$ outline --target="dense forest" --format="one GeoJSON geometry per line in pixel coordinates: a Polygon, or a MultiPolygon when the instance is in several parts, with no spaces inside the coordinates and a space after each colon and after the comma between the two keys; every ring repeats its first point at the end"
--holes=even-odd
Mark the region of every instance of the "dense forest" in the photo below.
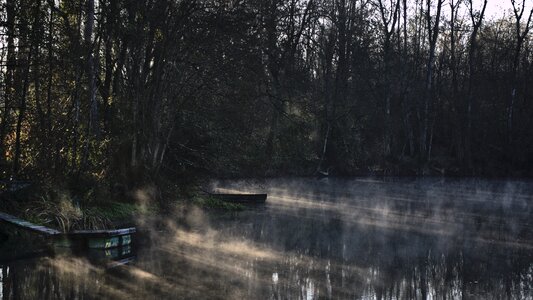
{"type": "Polygon", "coordinates": [[[0,168],[2,177],[36,180],[43,178],[78,180],[109,180],[131,186],[141,181],[180,178],[192,175],[233,176],[311,175],[321,169],[337,174],[520,176],[533,176],[533,100],[532,9],[526,0],[507,0],[510,8],[490,17],[485,0],[117,0],[2,0],[0,16],[0,168]]]}

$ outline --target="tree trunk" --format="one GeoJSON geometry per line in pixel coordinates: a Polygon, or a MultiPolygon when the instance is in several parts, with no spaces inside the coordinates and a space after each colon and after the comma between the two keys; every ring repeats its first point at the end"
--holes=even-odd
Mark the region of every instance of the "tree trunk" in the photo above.
{"type": "Polygon", "coordinates": [[[5,138],[8,132],[8,128],[11,121],[11,109],[14,95],[13,94],[14,87],[13,87],[15,63],[16,63],[15,40],[15,0],[6,0],[6,22],[7,62],[5,80],[4,105],[0,127],[0,166],[5,163],[5,150],[6,152],[5,138]]]}
{"type": "Polygon", "coordinates": [[[469,10],[473,29],[470,37],[469,56],[469,74],[468,89],[466,115],[466,131],[464,143],[465,165],[471,172],[472,166],[472,150],[473,128],[473,118],[475,103],[474,87],[475,83],[477,55],[477,36],[483,21],[484,15],[488,0],[485,0],[481,12],[474,12],[472,1],[469,2],[470,5],[469,10]]]}
{"type": "Polygon", "coordinates": [[[87,135],[85,139],[84,149],[81,167],[81,172],[87,167],[90,151],[91,141],[94,135],[98,136],[98,120],[97,111],[98,113],[96,94],[96,84],[94,52],[93,38],[92,38],[94,26],[94,0],[87,0],[87,8],[86,6],[87,13],[84,34],[85,49],[86,53],[88,89],[89,97],[89,115],[87,127],[87,135]]]}
{"type": "Polygon", "coordinates": [[[323,170],[323,163],[326,156],[327,151],[328,141],[329,136],[331,127],[329,123],[328,122],[326,133],[324,139],[322,151],[320,159],[316,172],[319,172],[323,170]]]}
{"type": "Polygon", "coordinates": [[[426,16],[429,46],[429,52],[426,67],[425,94],[423,101],[422,114],[422,121],[420,133],[420,155],[421,163],[424,164],[427,162],[429,145],[428,133],[432,106],[433,96],[433,70],[435,59],[436,44],[438,39],[441,10],[442,6],[443,0],[437,0],[437,10],[434,23],[432,22],[431,7],[431,0],[426,0],[427,5],[426,16]]]}
{"type": "Polygon", "coordinates": [[[29,53],[26,59],[26,65],[23,76],[23,84],[20,99],[19,105],[18,109],[19,109],[17,120],[16,129],[15,144],[15,148],[13,168],[12,176],[18,175],[20,168],[21,142],[22,124],[24,120],[26,109],[26,99],[29,82],[30,66],[32,58],[33,47],[30,43],[29,53]]]}
{"type": "Polygon", "coordinates": [[[400,0],[396,0],[396,3],[390,2],[391,6],[387,9],[381,0],[378,0],[378,4],[381,20],[382,30],[384,37],[383,50],[383,67],[384,73],[383,77],[384,85],[383,83],[385,101],[384,110],[384,120],[383,143],[383,154],[385,158],[391,155],[392,134],[391,117],[391,100],[393,91],[392,90],[392,59],[391,55],[392,47],[392,39],[396,28],[396,24],[398,20],[398,15],[400,7],[400,0]]]}
{"type": "Polygon", "coordinates": [[[517,6],[515,1],[512,1],[513,10],[515,17],[516,42],[515,47],[511,79],[511,91],[507,109],[507,135],[506,152],[511,162],[515,159],[513,146],[514,132],[513,124],[514,122],[514,112],[516,99],[518,91],[517,82],[519,79],[520,56],[524,42],[531,28],[530,26],[533,15],[533,8],[531,8],[526,21],[524,29],[522,29],[523,24],[522,19],[523,18],[526,6],[526,1],[522,0],[522,6],[517,6]]]}
{"type": "MultiPolygon", "coordinates": [[[[47,88],[46,99],[46,125],[45,136],[52,137],[52,90],[54,69],[53,54],[53,44],[54,28],[53,24],[54,20],[54,10],[50,8],[50,15],[47,50],[48,70],[47,88]]],[[[46,147],[48,168],[55,167],[55,159],[52,159],[53,145],[51,140],[48,140],[46,147]]]]}

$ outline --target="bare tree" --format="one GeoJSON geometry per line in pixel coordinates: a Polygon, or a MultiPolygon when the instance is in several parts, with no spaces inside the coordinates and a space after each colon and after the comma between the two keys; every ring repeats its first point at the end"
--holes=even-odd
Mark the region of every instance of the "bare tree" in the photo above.
{"type": "Polygon", "coordinates": [[[385,157],[389,156],[391,152],[391,111],[392,85],[392,65],[391,67],[392,55],[392,39],[396,29],[396,24],[399,23],[400,0],[390,0],[388,4],[384,4],[384,0],[377,0],[376,6],[377,6],[380,16],[382,32],[384,38],[383,42],[383,46],[384,82],[385,103],[384,108],[385,116],[383,149],[383,153],[385,157]]]}
{"type": "Polygon", "coordinates": [[[484,0],[481,10],[477,11],[475,10],[473,0],[467,0],[472,29],[469,40],[469,72],[468,89],[466,115],[466,133],[464,143],[465,150],[464,150],[467,167],[471,168],[472,151],[471,146],[473,137],[472,130],[473,109],[475,106],[474,83],[476,75],[476,69],[478,45],[478,34],[483,21],[488,1],[489,0],[484,0]]]}
{"type": "Polygon", "coordinates": [[[425,16],[427,35],[429,46],[426,68],[425,89],[425,95],[423,99],[420,133],[420,158],[424,163],[430,157],[433,131],[430,127],[431,110],[433,103],[433,76],[437,42],[440,31],[440,22],[442,7],[445,0],[436,0],[436,12],[434,16],[432,13],[432,7],[434,3],[432,0],[426,0],[426,7],[425,16]]]}
{"type": "MultiPolygon", "coordinates": [[[[458,99],[459,90],[457,52],[458,40],[458,28],[459,24],[458,17],[459,9],[462,3],[462,0],[450,0],[450,67],[452,75],[452,86],[451,90],[452,114],[455,120],[454,125],[457,131],[462,131],[461,125],[462,121],[459,112],[461,111],[458,99]]],[[[455,140],[457,154],[460,160],[463,160],[464,154],[462,136],[458,134],[455,140]]]]}
{"type": "Polygon", "coordinates": [[[511,81],[511,94],[508,102],[507,111],[507,126],[508,148],[508,155],[511,150],[511,146],[513,142],[513,122],[516,97],[517,97],[518,76],[520,64],[520,57],[525,40],[531,28],[531,22],[533,14],[533,9],[532,7],[523,23],[526,6],[526,0],[522,0],[521,4],[517,3],[517,0],[511,0],[513,11],[515,18],[515,42],[513,59],[511,81]]]}

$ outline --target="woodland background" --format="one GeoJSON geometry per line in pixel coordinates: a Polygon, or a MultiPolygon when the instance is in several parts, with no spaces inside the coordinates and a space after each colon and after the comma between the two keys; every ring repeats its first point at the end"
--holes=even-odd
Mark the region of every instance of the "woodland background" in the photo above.
{"type": "Polygon", "coordinates": [[[37,180],[44,178],[77,182],[109,181],[131,187],[141,182],[204,176],[234,177],[253,176],[310,175],[321,169],[337,175],[414,175],[533,176],[533,66],[531,25],[532,11],[525,0],[507,0],[511,5],[497,16],[487,16],[487,0],[148,0],[2,0],[0,18],[0,177],[37,180]]]}

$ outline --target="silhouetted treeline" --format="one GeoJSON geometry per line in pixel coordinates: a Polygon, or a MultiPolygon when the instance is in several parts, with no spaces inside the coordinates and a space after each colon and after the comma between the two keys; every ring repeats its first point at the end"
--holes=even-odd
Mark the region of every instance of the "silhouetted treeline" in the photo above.
{"type": "Polygon", "coordinates": [[[525,0],[507,0],[511,9],[494,16],[487,15],[487,0],[183,0],[78,0],[1,0],[1,27],[0,160],[2,177],[77,177],[110,178],[121,181],[164,176],[170,178],[205,172],[220,175],[257,175],[306,174],[329,169],[336,174],[374,173],[393,174],[533,175],[533,101],[532,10],[525,0]]]}

